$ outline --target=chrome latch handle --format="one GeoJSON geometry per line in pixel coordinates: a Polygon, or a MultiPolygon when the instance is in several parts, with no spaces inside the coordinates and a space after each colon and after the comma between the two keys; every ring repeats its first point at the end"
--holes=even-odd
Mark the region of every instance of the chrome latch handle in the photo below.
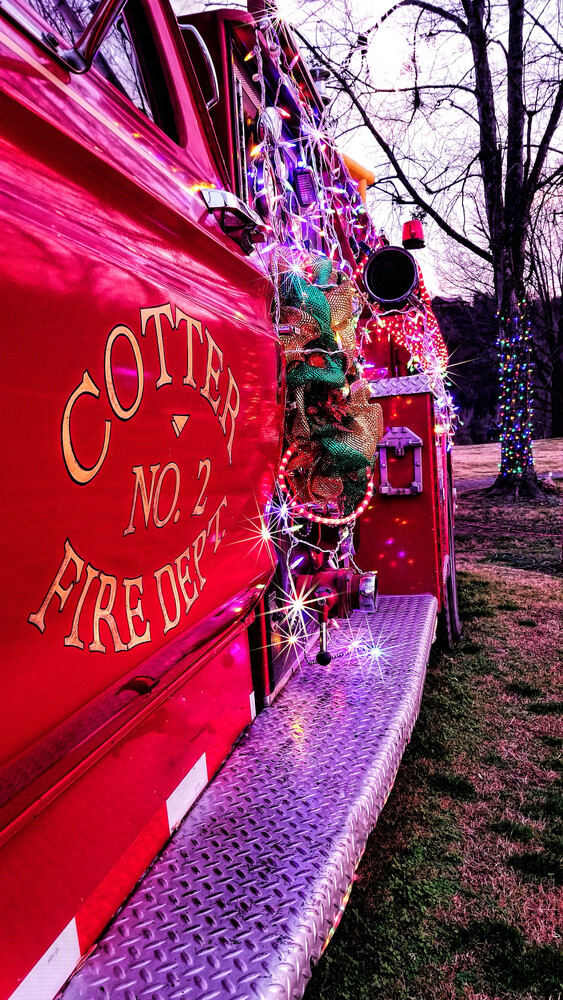
{"type": "Polygon", "coordinates": [[[422,471],[422,439],[407,427],[392,427],[384,436],[379,443],[379,455],[380,477],[379,493],[383,495],[415,495],[423,492],[422,471]],[[388,449],[393,449],[396,457],[404,457],[406,448],[413,448],[414,477],[409,487],[393,487],[389,480],[387,457],[388,449]]]}
{"type": "Polygon", "coordinates": [[[253,249],[255,243],[264,242],[268,231],[266,225],[257,213],[231,192],[215,188],[200,188],[200,192],[204,200],[209,213],[215,215],[223,231],[238,242],[245,253],[249,254],[253,249]]]}

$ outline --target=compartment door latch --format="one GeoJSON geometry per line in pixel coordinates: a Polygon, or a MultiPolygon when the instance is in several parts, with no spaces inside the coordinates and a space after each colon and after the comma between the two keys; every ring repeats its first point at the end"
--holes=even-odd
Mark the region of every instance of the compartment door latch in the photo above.
{"type": "Polygon", "coordinates": [[[400,427],[396,426],[389,429],[379,443],[379,456],[380,478],[379,493],[386,495],[412,495],[422,493],[423,489],[422,476],[422,439],[407,427],[400,427]],[[388,450],[393,448],[396,458],[404,457],[406,448],[413,448],[414,477],[409,487],[395,487],[389,482],[388,463],[388,450]]]}

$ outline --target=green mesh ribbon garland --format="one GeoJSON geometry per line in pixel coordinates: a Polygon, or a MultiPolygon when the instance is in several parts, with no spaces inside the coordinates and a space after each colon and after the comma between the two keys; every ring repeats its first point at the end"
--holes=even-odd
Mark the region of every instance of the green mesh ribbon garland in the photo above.
{"type": "MultiPolygon", "coordinates": [[[[338,287],[339,276],[335,275],[333,261],[318,254],[309,260],[313,282],[291,270],[280,275],[281,320],[286,309],[293,334],[282,336],[288,358],[287,386],[294,399],[292,410],[297,409],[288,430],[288,437],[298,444],[298,453],[292,464],[293,487],[302,502],[317,504],[335,499],[343,515],[348,516],[359,506],[366,492],[375,448],[366,443],[374,438],[373,427],[363,441],[350,398],[350,381],[358,378],[354,365],[350,368],[348,359],[338,342],[332,326],[333,316],[325,291],[334,292],[338,287]],[[356,447],[363,442],[365,452],[356,447]],[[292,428],[297,428],[297,438],[292,433],[292,428]]],[[[375,408],[369,407],[371,417],[378,421],[375,408]]]]}
{"type": "Polygon", "coordinates": [[[346,380],[342,365],[325,355],[323,367],[318,367],[307,362],[302,362],[298,364],[288,372],[287,379],[288,388],[294,390],[299,387],[309,384],[327,389],[334,388],[342,388],[345,384],[346,380]]]}
{"type": "Polygon", "coordinates": [[[336,341],[331,326],[331,315],[330,306],[323,292],[319,288],[309,284],[305,278],[294,274],[284,274],[281,279],[280,286],[280,296],[284,305],[291,306],[300,310],[305,314],[304,319],[310,318],[318,324],[321,346],[326,350],[333,350],[337,349],[336,341]]]}

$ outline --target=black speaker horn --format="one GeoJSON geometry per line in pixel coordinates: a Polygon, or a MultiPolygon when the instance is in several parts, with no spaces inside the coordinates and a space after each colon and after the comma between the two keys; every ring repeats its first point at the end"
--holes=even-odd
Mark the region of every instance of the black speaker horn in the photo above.
{"type": "Polygon", "coordinates": [[[412,255],[406,250],[400,247],[386,246],[377,249],[371,253],[366,263],[363,274],[364,285],[370,298],[387,307],[400,309],[405,303],[411,293],[418,288],[419,280],[417,265],[412,255]]]}

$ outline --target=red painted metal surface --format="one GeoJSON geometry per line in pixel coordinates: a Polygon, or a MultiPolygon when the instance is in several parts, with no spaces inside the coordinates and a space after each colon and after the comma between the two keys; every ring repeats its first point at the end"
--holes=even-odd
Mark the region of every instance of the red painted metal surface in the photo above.
{"type": "Polygon", "coordinates": [[[209,778],[214,774],[240,732],[251,720],[250,704],[251,680],[246,634],[243,630],[220,654],[207,661],[159,707],[118,743],[4,846],[0,854],[0,925],[2,929],[2,962],[0,966],[0,996],[7,998],[74,916],[82,952],[88,949],[167,838],[170,832],[164,803],[205,752],[209,778]]]}
{"type": "MultiPolygon", "coordinates": [[[[385,431],[394,426],[406,426],[423,440],[422,455],[423,492],[415,495],[382,496],[376,492],[379,485],[379,471],[377,462],[375,478],[376,493],[358,525],[358,564],[378,570],[379,590],[381,594],[409,594],[430,593],[437,597],[441,605],[443,591],[441,578],[440,543],[436,458],[434,439],[433,401],[430,394],[388,397],[379,399],[383,409],[385,431]]],[[[389,480],[395,487],[408,487],[414,478],[413,449],[407,448],[404,457],[396,458],[391,450],[388,454],[389,480]]]]}
{"type": "MultiPolygon", "coordinates": [[[[212,653],[238,623],[242,627],[272,573],[272,554],[260,538],[260,514],[271,492],[282,428],[277,349],[271,323],[269,285],[261,270],[223,234],[198,193],[201,185],[225,186],[225,175],[209,136],[211,126],[189,76],[182,40],[171,17],[155,0],[149,5],[153,31],[167,68],[180,141],[170,139],[95,71],[73,76],[0,14],[0,231],[2,235],[1,294],[4,336],[1,394],[4,433],[2,635],[3,668],[0,695],[3,848],[0,852],[0,875],[11,944],[1,964],[7,996],[93,892],[117,905],[167,834],[156,819],[170,793],[204,751],[211,775],[251,716],[251,680],[245,631],[223,653],[212,653]]],[[[105,903],[89,912],[79,933],[87,944],[111,914],[105,903]]]]}
{"type": "MultiPolygon", "coordinates": [[[[238,596],[270,574],[268,550],[253,547],[252,529],[268,491],[277,457],[280,422],[276,360],[265,281],[219,231],[185,181],[201,181],[202,163],[194,177],[198,131],[192,127],[189,156],[147,122],[136,126],[150,133],[151,159],[164,167],[150,170],[145,157],[149,136],[121,143],[109,125],[117,113],[87,81],[74,77],[65,91],[35,69],[30,51],[18,61],[20,40],[2,50],[20,99],[3,96],[3,187],[11,193],[3,202],[3,316],[8,335],[4,348],[2,399],[6,437],[4,495],[6,593],[3,599],[5,676],[9,688],[1,703],[13,706],[2,729],[8,758],[164,645],[177,642],[187,626],[207,618],[232,599],[232,619],[240,615],[238,596]],[[75,99],[77,93],[108,120],[102,123],[75,99]],[[26,116],[19,102],[40,104],[40,114],[26,116]]],[[[219,182],[207,159],[207,182],[219,182]]],[[[177,657],[186,653],[190,641],[179,641],[177,657]]]]}

